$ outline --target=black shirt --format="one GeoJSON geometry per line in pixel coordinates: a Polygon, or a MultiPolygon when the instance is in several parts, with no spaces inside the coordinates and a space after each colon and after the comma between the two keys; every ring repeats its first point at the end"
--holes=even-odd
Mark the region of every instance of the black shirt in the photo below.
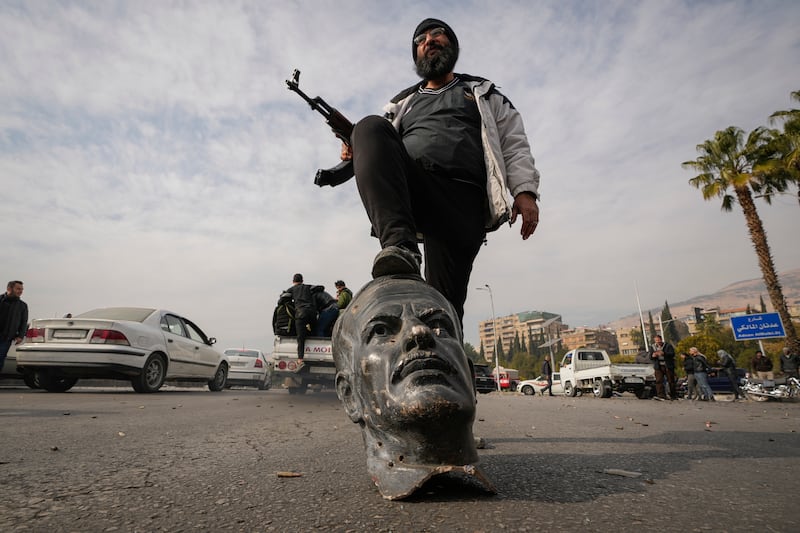
{"type": "Polygon", "coordinates": [[[465,181],[485,188],[486,178],[486,171],[481,134],[481,119],[477,104],[467,84],[456,77],[453,81],[444,87],[434,90],[421,88],[411,101],[408,109],[401,119],[399,130],[408,153],[422,168],[432,173],[461,181],[465,181]]]}

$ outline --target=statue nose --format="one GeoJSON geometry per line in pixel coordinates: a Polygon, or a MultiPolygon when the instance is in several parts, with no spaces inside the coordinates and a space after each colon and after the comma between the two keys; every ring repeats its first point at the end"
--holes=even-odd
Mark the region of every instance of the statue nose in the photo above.
{"type": "Polygon", "coordinates": [[[411,336],[411,342],[421,349],[433,347],[433,336],[429,327],[423,324],[417,324],[412,327],[410,336],[411,336]]]}

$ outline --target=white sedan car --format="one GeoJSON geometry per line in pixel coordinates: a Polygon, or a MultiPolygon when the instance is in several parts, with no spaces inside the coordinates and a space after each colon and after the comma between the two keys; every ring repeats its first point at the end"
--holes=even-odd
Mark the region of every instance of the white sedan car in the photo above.
{"type": "MultiPolygon", "coordinates": [[[[533,395],[542,391],[547,385],[547,381],[545,377],[540,375],[536,378],[531,380],[525,380],[520,382],[517,387],[517,391],[527,395],[533,395]]],[[[564,391],[560,381],[560,374],[558,372],[553,373],[552,382],[552,388],[551,392],[555,395],[560,395],[564,393],[564,391]]]]}
{"type": "Polygon", "coordinates": [[[271,387],[272,375],[271,366],[261,350],[251,349],[238,349],[233,348],[224,350],[224,355],[229,364],[229,370],[226,387],[239,385],[257,386],[259,390],[267,390],[271,387]]]}
{"type": "Polygon", "coordinates": [[[221,391],[225,386],[229,366],[223,355],[212,347],[216,339],[207,337],[193,322],[170,311],[148,308],[117,307],[97,309],[69,318],[33,320],[24,342],[17,346],[17,368],[24,374],[36,375],[40,388],[53,392],[64,392],[74,386],[78,379],[118,379],[130,381],[135,391],[146,393],[158,391],[166,380],[206,382],[211,391],[221,391]]]}

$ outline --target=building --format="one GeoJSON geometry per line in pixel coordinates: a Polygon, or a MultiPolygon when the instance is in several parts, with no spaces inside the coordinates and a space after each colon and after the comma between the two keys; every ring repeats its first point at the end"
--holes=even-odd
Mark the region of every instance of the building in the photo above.
{"type": "Polygon", "coordinates": [[[531,342],[539,346],[540,341],[556,343],[559,338],[559,332],[565,327],[561,321],[561,316],[553,313],[538,311],[528,311],[479,322],[479,339],[487,361],[494,362],[495,347],[498,340],[501,342],[503,353],[509,353],[514,347],[515,343],[518,339],[521,345],[524,341],[525,347],[530,347],[531,342]]]}
{"type": "Polygon", "coordinates": [[[580,348],[587,348],[602,349],[606,351],[610,354],[614,354],[618,353],[617,337],[614,331],[605,329],[580,327],[574,329],[561,331],[561,337],[564,348],[570,350],[580,348]]]}
{"type": "Polygon", "coordinates": [[[618,347],[620,355],[637,355],[640,351],[644,350],[644,347],[639,345],[639,343],[634,341],[631,331],[634,330],[641,331],[640,326],[632,326],[634,327],[621,328],[617,328],[615,332],[618,347]]]}

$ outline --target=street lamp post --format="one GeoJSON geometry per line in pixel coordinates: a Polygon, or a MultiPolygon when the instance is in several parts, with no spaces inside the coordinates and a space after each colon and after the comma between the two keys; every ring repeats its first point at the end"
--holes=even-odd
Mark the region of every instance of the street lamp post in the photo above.
{"type": "Polygon", "coordinates": [[[492,313],[493,334],[494,340],[494,345],[493,350],[495,362],[495,374],[497,390],[500,391],[499,361],[497,351],[497,344],[499,339],[496,322],[496,318],[493,300],[493,295],[491,287],[487,284],[483,287],[477,287],[476,290],[489,291],[492,313]]]}

